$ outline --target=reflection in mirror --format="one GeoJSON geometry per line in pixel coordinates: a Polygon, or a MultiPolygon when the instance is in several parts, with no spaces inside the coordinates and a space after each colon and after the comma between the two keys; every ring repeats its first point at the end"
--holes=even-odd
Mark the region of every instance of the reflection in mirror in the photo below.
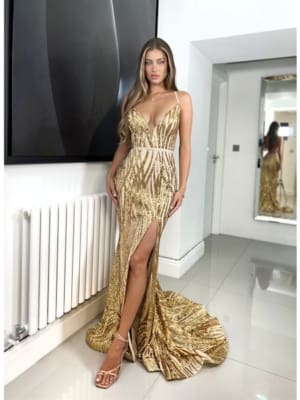
{"type": "Polygon", "coordinates": [[[258,153],[255,208],[255,220],[261,220],[296,224],[296,132],[297,128],[296,123],[296,75],[293,74],[263,77],[262,80],[260,126],[258,145],[258,153]]]}
{"type": "Polygon", "coordinates": [[[296,271],[295,266],[279,263],[258,258],[251,258],[251,262],[254,269],[252,277],[253,276],[255,280],[253,284],[253,288],[260,290],[266,291],[273,292],[276,296],[278,300],[280,299],[286,303],[284,304],[292,304],[296,298],[296,271]]]}

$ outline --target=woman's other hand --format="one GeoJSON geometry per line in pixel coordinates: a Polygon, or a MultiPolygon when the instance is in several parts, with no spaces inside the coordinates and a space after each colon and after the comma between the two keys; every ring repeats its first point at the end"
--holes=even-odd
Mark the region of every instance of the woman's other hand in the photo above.
{"type": "Polygon", "coordinates": [[[184,194],[182,192],[178,191],[176,191],[172,200],[170,207],[169,214],[168,216],[171,217],[176,210],[181,206],[183,200],[184,194]]]}
{"type": "Polygon", "coordinates": [[[113,178],[111,175],[107,175],[106,180],[106,190],[113,203],[118,207],[119,205],[118,199],[118,195],[116,190],[113,178]]]}

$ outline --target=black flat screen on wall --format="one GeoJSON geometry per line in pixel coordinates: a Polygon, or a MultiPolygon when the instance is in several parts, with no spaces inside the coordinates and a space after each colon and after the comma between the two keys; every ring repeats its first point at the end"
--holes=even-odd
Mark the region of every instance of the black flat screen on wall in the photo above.
{"type": "Polygon", "coordinates": [[[157,0],[6,0],[5,91],[6,122],[5,131],[5,164],[13,164],[90,161],[111,161],[118,142],[117,127],[120,116],[120,108],[122,99],[134,82],[140,50],[143,44],[149,39],[157,35],[157,0]]]}

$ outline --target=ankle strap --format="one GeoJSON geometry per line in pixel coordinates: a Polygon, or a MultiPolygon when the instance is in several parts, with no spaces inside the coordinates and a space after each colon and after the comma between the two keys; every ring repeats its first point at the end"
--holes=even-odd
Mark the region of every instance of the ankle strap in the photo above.
{"type": "Polygon", "coordinates": [[[114,334],[114,337],[124,342],[128,342],[128,340],[127,340],[117,332],[114,334]]]}

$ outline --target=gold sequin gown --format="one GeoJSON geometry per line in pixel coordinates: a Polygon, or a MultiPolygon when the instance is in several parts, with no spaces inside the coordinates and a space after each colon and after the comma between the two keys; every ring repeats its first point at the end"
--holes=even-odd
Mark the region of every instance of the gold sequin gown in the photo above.
{"type": "MultiPolygon", "coordinates": [[[[217,318],[210,316],[204,305],[195,303],[173,291],[163,291],[157,278],[160,237],[168,218],[169,209],[177,184],[175,165],[173,153],[178,130],[181,109],[177,93],[175,92],[177,103],[169,110],[155,127],[150,128],[142,114],[134,108],[127,114],[131,135],[131,149],[117,170],[114,179],[119,201],[117,212],[119,228],[119,236],[110,276],[105,307],[101,320],[86,332],[86,340],[89,346],[98,351],[107,352],[113,338],[113,334],[117,331],[126,291],[127,277],[130,257],[138,245],[154,218],[158,223],[158,233],[156,243],[148,262],[148,279],[145,294],[131,329],[130,333],[136,348],[137,357],[148,371],[161,371],[167,380],[187,378],[198,373],[204,363],[214,365],[221,364],[228,354],[228,343],[222,327],[217,318]]],[[[126,352],[125,358],[131,360],[130,353],[126,352]]]]}
{"type": "Polygon", "coordinates": [[[259,207],[261,212],[267,212],[271,213],[276,211],[280,211],[281,209],[280,205],[277,199],[277,195],[278,181],[280,162],[277,152],[269,152],[263,157],[262,161],[260,181],[260,198],[259,207]]]}

